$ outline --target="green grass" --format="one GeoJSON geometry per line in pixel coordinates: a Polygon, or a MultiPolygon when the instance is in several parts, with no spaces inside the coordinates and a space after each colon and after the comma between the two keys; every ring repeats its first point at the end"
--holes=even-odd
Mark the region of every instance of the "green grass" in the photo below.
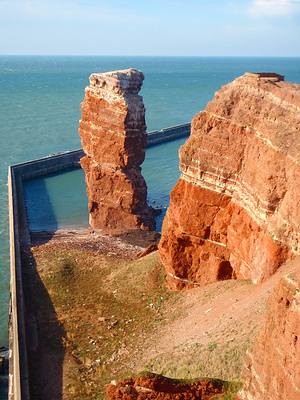
{"type": "Polygon", "coordinates": [[[168,353],[162,354],[151,360],[145,365],[145,369],[150,370],[156,373],[171,377],[183,379],[190,379],[195,377],[204,376],[216,377],[225,381],[239,381],[241,377],[241,372],[244,361],[245,353],[249,346],[249,342],[236,343],[230,341],[223,343],[212,342],[205,345],[198,343],[187,344],[178,347],[170,354],[168,353]]]}
{"type": "MultiPolygon", "coordinates": [[[[72,248],[65,245],[52,245],[47,244],[33,249],[39,275],[47,291],[56,313],[56,317],[65,332],[61,340],[66,354],[64,368],[64,390],[66,398],[74,400],[100,399],[104,398],[104,386],[112,380],[119,380],[136,372],[137,361],[144,351],[145,341],[157,329],[163,330],[164,325],[177,319],[185,310],[177,310],[177,302],[184,298],[186,292],[170,292],[165,287],[165,272],[159,260],[158,253],[154,253],[135,261],[126,261],[80,249],[72,248]]],[[[197,380],[201,377],[208,376],[218,378],[225,388],[225,394],[219,399],[228,400],[233,399],[237,390],[237,384],[228,382],[239,381],[243,358],[249,343],[246,339],[243,343],[226,342],[226,332],[224,332],[224,343],[220,342],[212,337],[207,345],[196,343],[188,343],[169,353],[162,354],[147,362],[143,369],[175,379],[182,383],[197,380]]],[[[209,303],[210,299],[238,284],[231,280],[199,292],[199,303],[209,303]]],[[[38,298],[37,303],[42,316],[42,299],[38,298]]]]}
{"type": "MultiPolygon", "coordinates": [[[[97,256],[86,251],[56,246],[55,251],[49,246],[42,246],[33,250],[35,258],[41,278],[55,309],[56,314],[65,331],[65,335],[61,338],[65,351],[74,362],[65,365],[67,375],[65,388],[66,394],[75,400],[100,399],[104,397],[104,385],[133,371],[136,357],[143,351],[144,336],[150,334],[157,324],[163,324],[161,311],[166,301],[175,294],[166,290],[164,283],[164,272],[156,254],[152,254],[140,260],[132,261],[126,261],[104,256],[97,256]]],[[[43,299],[39,299],[39,305],[43,303],[43,299]]]]}

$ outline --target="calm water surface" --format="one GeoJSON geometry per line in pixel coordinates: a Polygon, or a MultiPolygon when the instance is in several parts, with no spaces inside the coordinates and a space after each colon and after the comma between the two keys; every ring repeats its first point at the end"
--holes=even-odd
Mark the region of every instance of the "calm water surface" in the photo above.
{"type": "MultiPolygon", "coordinates": [[[[300,82],[300,58],[217,58],[133,57],[13,57],[0,56],[0,186],[1,261],[0,270],[0,346],[7,343],[7,311],[9,288],[8,256],[7,169],[8,165],[44,156],[55,152],[75,149],[80,147],[77,130],[80,113],[79,107],[90,73],[132,67],[141,69],[146,77],[142,92],[147,111],[148,131],[177,124],[188,122],[195,113],[203,108],[218,88],[246,71],[275,71],[286,75],[287,80],[300,82]]],[[[63,226],[86,225],[86,203],[82,173],[79,169],[60,176],[55,176],[30,182],[26,188],[28,203],[35,211],[30,216],[32,227],[40,228],[45,225],[63,226]],[[45,207],[39,207],[43,203],[52,211],[45,214],[45,207]]],[[[153,147],[147,151],[147,158],[143,167],[143,172],[147,180],[150,200],[164,206],[168,205],[168,194],[178,175],[176,156],[178,147],[182,141],[175,141],[162,146],[153,147]]]]}
{"type": "MultiPolygon", "coordinates": [[[[31,231],[54,230],[61,228],[68,228],[87,227],[88,223],[87,200],[85,188],[84,173],[81,169],[76,169],[59,174],[30,180],[25,182],[24,189],[25,197],[30,229],[31,231]]],[[[162,220],[169,202],[169,194],[179,175],[178,162],[178,147],[185,142],[185,138],[183,138],[147,149],[146,158],[143,164],[142,173],[148,184],[148,201],[152,206],[162,208],[162,214],[157,217],[157,230],[161,229],[162,220]]]]}

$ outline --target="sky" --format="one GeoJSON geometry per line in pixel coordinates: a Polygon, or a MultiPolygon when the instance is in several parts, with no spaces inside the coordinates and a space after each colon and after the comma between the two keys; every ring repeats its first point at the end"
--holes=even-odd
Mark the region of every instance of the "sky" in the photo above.
{"type": "Polygon", "coordinates": [[[184,56],[300,56],[300,0],[85,0],[0,0],[0,54],[57,55],[85,55],[184,56]]]}

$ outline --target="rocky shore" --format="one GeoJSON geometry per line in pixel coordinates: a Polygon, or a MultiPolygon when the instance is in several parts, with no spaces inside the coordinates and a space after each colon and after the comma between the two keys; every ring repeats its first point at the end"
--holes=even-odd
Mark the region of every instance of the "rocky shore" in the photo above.
{"type": "Polygon", "coordinates": [[[92,251],[95,254],[105,254],[123,258],[130,260],[138,258],[142,254],[157,250],[157,245],[160,238],[160,233],[153,231],[142,231],[134,229],[118,235],[108,235],[99,230],[89,229],[85,229],[69,230],[61,229],[54,232],[41,231],[39,232],[30,232],[32,246],[39,246],[50,241],[54,245],[55,243],[59,244],[64,243],[79,249],[92,251]]]}

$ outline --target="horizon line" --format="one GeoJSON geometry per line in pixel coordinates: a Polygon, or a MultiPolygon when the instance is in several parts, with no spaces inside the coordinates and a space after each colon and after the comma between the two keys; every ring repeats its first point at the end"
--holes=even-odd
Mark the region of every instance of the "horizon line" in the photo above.
{"type": "Polygon", "coordinates": [[[27,57],[25,56],[32,57],[54,57],[52,56],[59,57],[146,57],[159,57],[170,58],[174,57],[183,58],[300,58],[300,55],[240,55],[161,55],[157,54],[149,55],[126,55],[118,54],[120,55],[104,54],[57,54],[53,53],[45,54],[35,54],[13,53],[0,53],[0,57],[5,56],[17,57],[20,56],[27,57]]]}

